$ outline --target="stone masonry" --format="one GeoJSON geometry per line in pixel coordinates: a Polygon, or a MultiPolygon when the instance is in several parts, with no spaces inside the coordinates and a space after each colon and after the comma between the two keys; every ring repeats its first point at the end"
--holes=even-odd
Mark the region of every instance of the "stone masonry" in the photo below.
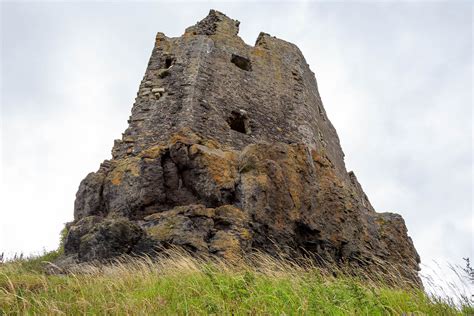
{"type": "Polygon", "coordinates": [[[191,252],[237,259],[255,249],[269,253],[297,257],[309,254],[320,263],[351,264],[368,270],[377,267],[392,267],[409,279],[419,282],[417,274],[419,259],[401,215],[375,212],[354,173],[346,171],[343,152],[335,129],[327,116],[319,94],[315,77],[298,48],[292,44],[261,32],[254,46],[249,46],[238,36],[239,22],[212,9],[206,18],[186,30],[180,38],[168,38],[162,33],[157,34],[154,47],[125,131],[121,139],[115,141],[111,160],[104,161],[97,172],[90,173],[80,184],[74,207],[74,221],[69,224],[65,247],[66,256],[76,261],[105,260],[124,254],[149,253],[172,245],[181,246],[191,252]]]}

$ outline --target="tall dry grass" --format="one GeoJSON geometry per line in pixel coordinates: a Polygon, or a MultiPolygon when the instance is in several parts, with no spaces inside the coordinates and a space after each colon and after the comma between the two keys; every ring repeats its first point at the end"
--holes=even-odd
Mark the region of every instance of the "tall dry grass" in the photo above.
{"type": "Polygon", "coordinates": [[[0,309],[3,314],[71,315],[96,314],[135,315],[282,315],[399,315],[404,314],[427,315],[458,315],[474,313],[472,302],[466,301],[462,304],[436,296],[427,295],[424,291],[405,282],[397,283],[397,273],[391,282],[387,283],[387,277],[376,273],[351,275],[342,268],[322,269],[309,260],[296,262],[287,258],[275,258],[256,251],[245,260],[227,261],[217,258],[191,256],[184,251],[175,248],[160,252],[155,258],[145,257],[135,258],[123,257],[109,264],[84,264],[72,266],[60,273],[50,274],[43,271],[61,271],[50,262],[56,256],[49,254],[41,258],[15,260],[0,265],[0,309]]]}

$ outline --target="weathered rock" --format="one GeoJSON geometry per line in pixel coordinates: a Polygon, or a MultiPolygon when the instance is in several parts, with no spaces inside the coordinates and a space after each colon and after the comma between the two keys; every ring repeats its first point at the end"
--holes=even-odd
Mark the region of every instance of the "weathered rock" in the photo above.
{"type": "Polygon", "coordinates": [[[122,254],[150,252],[159,247],[178,245],[196,253],[219,255],[231,259],[240,258],[254,249],[291,256],[311,255],[315,261],[334,264],[347,263],[370,269],[378,265],[391,265],[410,280],[418,281],[417,275],[419,259],[402,218],[395,214],[375,212],[354,173],[346,171],[338,137],[324,110],[313,74],[296,46],[261,32],[254,47],[246,45],[237,35],[239,23],[212,9],[210,15],[177,38],[169,38],[159,33],[123,139],[115,142],[112,160],[104,162],[96,173],[91,173],[81,182],[76,198],[74,215],[65,244],[66,254],[82,261],[107,259],[122,254]],[[161,95],[160,99],[150,97],[150,91],[161,95]]]}
{"type": "Polygon", "coordinates": [[[136,224],[125,218],[107,218],[103,219],[99,217],[90,216],[82,219],[70,226],[65,247],[66,253],[77,253],[78,259],[84,261],[113,258],[119,255],[132,253],[133,249],[142,239],[144,234],[142,229],[136,224]]]}

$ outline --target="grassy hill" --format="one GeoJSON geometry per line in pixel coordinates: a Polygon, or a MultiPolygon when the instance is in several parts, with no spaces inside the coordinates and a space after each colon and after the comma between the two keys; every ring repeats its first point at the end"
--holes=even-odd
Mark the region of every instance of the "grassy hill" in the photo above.
{"type": "Polygon", "coordinates": [[[146,315],[200,315],[204,314],[227,315],[469,315],[474,314],[474,307],[466,300],[463,305],[456,305],[450,301],[428,296],[422,290],[399,284],[388,285],[367,276],[360,278],[340,274],[336,277],[331,273],[310,265],[302,267],[286,260],[279,260],[257,253],[251,263],[227,263],[222,261],[193,258],[179,251],[171,251],[155,261],[148,258],[124,259],[108,265],[80,265],[65,274],[49,274],[45,271],[54,266],[48,263],[56,259],[60,252],[53,252],[34,258],[13,260],[0,265],[0,314],[75,315],[81,314],[146,315]]]}

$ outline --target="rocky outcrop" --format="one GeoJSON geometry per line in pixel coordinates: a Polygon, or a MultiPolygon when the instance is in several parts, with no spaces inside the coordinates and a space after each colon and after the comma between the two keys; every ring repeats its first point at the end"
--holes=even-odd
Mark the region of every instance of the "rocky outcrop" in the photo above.
{"type": "Polygon", "coordinates": [[[65,244],[66,255],[80,261],[109,259],[119,255],[149,253],[173,245],[181,246],[193,253],[216,255],[236,260],[255,249],[270,253],[295,257],[309,255],[316,261],[327,264],[347,263],[368,269],[389,265],[411,280],[418,281],[417,275],[419,259],[402,218],[397,214],[375,212],[354,173],[346,171],[338,137],[324,110],[313,74],[296,46],[261,32],[254,47],[246,45],[237,35],[239,23],[212,9],[210,14],[178,38],[169,38],[159,33],[126,130],[121,140],[117,140],[112,151],[113,159],[104,161],[97,172],[89,174],[81,183],[76,197],[73,222],[68,225],[69,230],[65,244]]]}

